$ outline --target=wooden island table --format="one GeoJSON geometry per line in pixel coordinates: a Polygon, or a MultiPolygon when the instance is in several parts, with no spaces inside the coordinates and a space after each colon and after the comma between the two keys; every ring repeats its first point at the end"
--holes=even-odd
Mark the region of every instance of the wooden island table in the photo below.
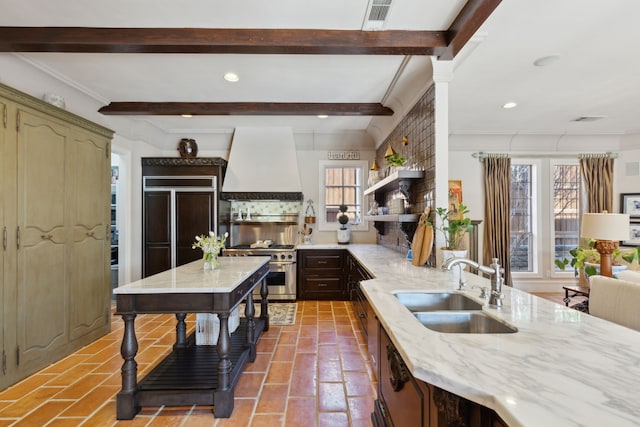
{"type": "Polygon", "coordinates": [[[214,415],[219,418],[226,418],[231,415],[234,405],[234,388],[246,363],[254,361],[256,356],[256,344],[261,334],[269,328],[267,289],[265,278],[269,271],[269,257],[221,257],[219,270],[204,270],[200,260],[131,283],[113,290],[116,297],[116,314],[122,316],[124,323],[124,334],[120,352],[124,360],[122,368],[122,388],[117,397],[117,419],[133,419],[142,406],[214,405],[214,415]],[[176,340],[172,352],[141,381],[137,383],[137,363],[135,359],[138,349],[134,323],[138,313],[176,313],[176,340]],[[185,320],[187,313],[214,313],[218,315],[220,326],[217,345],[195,345],[194,333],[187,338],[185,320]],[[229,334],[228,323],[230,312],[246,299],[245,316],[236,332],[229,334]],[[261,317],[255,320],[252,291],[261,284],[261,317]]]}

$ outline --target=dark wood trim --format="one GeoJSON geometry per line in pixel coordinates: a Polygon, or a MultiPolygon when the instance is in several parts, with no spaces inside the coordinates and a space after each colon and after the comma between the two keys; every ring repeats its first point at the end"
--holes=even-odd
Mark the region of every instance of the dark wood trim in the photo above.
{"type": "Polygon", "coordinates": [[[216,29],[194,28],[100,28],[78,27],[0,27],[0,52],[62,52],[85,53],[196,53],[222,54],[229,53],[254,54],[312,54],[351,55],[433,55],[435,48],[447,47],[446,31],[408,31],[398,30],[376,31],[301,29],[216,29]]]}
{"type": "Polygon", "coordinates": [[[226,167],[227,163],[225,159],[218,157],[183,158],[177,157],[144,157],[140,160],[143,167],[148,166],[221,166],[226,167]]]}
{"type": "Polygon", "coordinates": [[[436,54],[439,60],[452,60],[466,44],[479,28],[488,18],[503,0],[469,0],[458,15],[446,33],[448,42],[446,49],[436,49],[436,54]]]}
{"type": "Polygon", "coordinates": [[[304,198],[302,192],[223,192],[219,195],[221,200],[277,200],[298,201],[302,201],[304,198]]]}
{"type": "Polygon", "coordinates": [[[218,54],[234,53],[245,54],[313,54],[336,55],[435,55],[441,60],[452,60],[462,48],[499,5],[502,0],[469,0],[446,31],[383,30],[379,31],[305,29],[163,28],[111,28],[89,27],[0,27],[0,52],[59,52],[82,53],[163,53],[218,54]]]}
{"type": "Polygon", "coordinates": [[[335,116],[393,116],[393,110],[378,103],[287,103],[265,102],[113,102],[108,105],[100,108],[99,112],[105,115],[179,115],[183,114],[200,115],[244,115],[281,116],[286,115],[301,116],[325,114],[335,116]]]}

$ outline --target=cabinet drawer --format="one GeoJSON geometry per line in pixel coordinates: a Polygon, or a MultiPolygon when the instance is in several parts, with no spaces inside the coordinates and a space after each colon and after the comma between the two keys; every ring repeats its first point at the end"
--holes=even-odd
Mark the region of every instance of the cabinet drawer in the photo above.
{"type": "Polygon", "coordinates": [[[342,269],[343,265],[342,261],[342,257],[339,255],[308,255],[304,257],[303,266],[305,268],[331,268],[342,269]]]}
{"type": "Polygon", "coordinates": [[[304,277],[302,280],[302,286],[305,292],[331,292],[342,291],[342,281],[340,277],[329,277],[319,276],[315,277],[304,277]]]}

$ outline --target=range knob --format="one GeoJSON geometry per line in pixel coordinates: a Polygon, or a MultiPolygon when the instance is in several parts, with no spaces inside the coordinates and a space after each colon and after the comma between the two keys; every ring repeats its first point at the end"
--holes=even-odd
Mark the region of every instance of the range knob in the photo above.
{"type": "Polygon", "coordinates": [[[294,257],[292,256],[294,255],[290,254],[286,257],[290,260],[294,257]]]}
{"type": "Polygon", "coordinates": [[[281,256],[282,261],[283,260],[287,257],[283,254],[281,256]]]}
{"type": "Polygon", "coordinates": [[[276,254],[274,254],[272,258],[273,258],[273,260],[277,261],[278,259],[278,255],[276,254]]]}

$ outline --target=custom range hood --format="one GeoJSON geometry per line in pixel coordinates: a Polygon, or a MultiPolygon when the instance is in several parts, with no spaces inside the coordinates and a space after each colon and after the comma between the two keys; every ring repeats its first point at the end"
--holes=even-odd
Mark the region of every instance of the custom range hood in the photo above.
{"type": "Polygon", "coordinates": [[[303,200],[302,190],[292,129],[288,127],[237,127],[233,135],[221,197],[226,200],[303,200]]]}

